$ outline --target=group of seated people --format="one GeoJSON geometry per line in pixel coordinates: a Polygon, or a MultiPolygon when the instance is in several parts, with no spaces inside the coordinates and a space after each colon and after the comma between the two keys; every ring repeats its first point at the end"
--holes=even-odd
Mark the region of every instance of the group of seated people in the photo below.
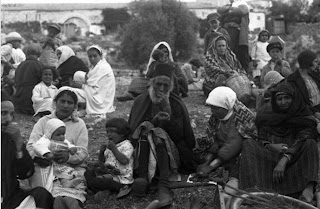
{"type": "Polygon", "coordinates": [[[37,207],[48,208],[82,208],[88,191],[94,192],[97,199],[104,199],[111,192],[116,192],[120,198],[130,192],[139,198],[146,195],[151,184],[157,184],[158,196],[154,203],[159,208],[172,204],[172,195],[170,191],[170,182],[180,174],[196,173],[200,176],[208,175],[219,167],[223,167],[230,173],[226,184],[242,189],[257,187],[262,190],[266,189],[311,203],[317,190],[319,164],[317,142],[319,134],[319,105],[312,105],[318,100],[314,91],[305,80],[316,85],[319,91],[318,80],[311,78],[319,78],[318,60],[315,54],[308,50],[300,53],[298,57],[300,69],[286,79],[274,82],[264,91],[263,106],[255,114],[237,99],[237,95],[231,88],[224,86],[215,87],[209,94],[206,103],[211,109],[212,114],[209,121],[206,136],[196,138],[193,133],[187,108],[181,99],[174,91],[174,66],[169,63],[159,63],[154,67],[148,90],[136,98],[133,104],[128,122],[120,118],[107,119],[106,126],[107,140],[101,145],[98,162],[91,168],[86,168],[84,163],[88,157],[88,132],[83,120],[75,114],[79,100],[76,89],[66,86],[59,88],[53,99],[54,108],[51,114],[43,116],[35,125],[26,146],[21,145],[21,135],[12,123],[13,104],[3,96],[1,104],[2,118],[2,142],[10,143],[2,147],[2,153],[8,154],[8,160],[5,164],[8,171],[2,170],[3,177],[12,179],[4,185],[10,193],[4,198],[3,205],[17,207],[25,197],[32,196],[37,207]],[[11,172],[27,172],[23,175],[18,174],[19,178],[29,178],[33,190],[26,192],[18,190],[17,180],[12,178],[11,172]],[[44,203],[51,206],[45,206],[35,191],[45,187],[46,191],[40,194],[51,200],[44,203]],[[9,167],[16,159],[30,163],[17,163],[17,169],[9,167]],[[301,87],[295,83],[304,85],[307,95],[301,94],[301,87]],[[16,190],[20,192],[19,198],[13,194],[16,190]],[[301,76],[301,84],[294,76],[301,76]],[[28,173],[24,166],[30,166],[28,173]],[[8,145],[12,150],[9,154],[8,145]]]}
{"type": "MultiPolygon", "coordinates": [[[[188,95],[188,84],[200,81],[198,74],[195,80],[186,78],[195,65],[197,69],[203,67],[198,61],[192,60],[181,69],[173,59],[170,46],[165,42],[160,42],[153,48],[146,72],[147,81],[141,86],[136,82],[139,92],[132,91],[136,97],[131,109],[128,121],[120,118],[111,118],[106,121],[106,139],[100,147],[98,162],[91,169],[86,166],[88,155],[88,132],[85,122],[79,117],[78,107],[84,106],[88,115],[102,115],[114,111],[113,100],[115,93],[115,79],[112,69],[105,59],[101,47],[94,45],[89,47],[87,53],[92,69],[89,70],[67,45],[56,47],[55,54],[57,61],[55,66],[44,65],[38,59],[47,45],[31,44],[24,49],[27,58],[16,67],[14,78],[15,92],[11,98],[5,95],[9,92],[2,88],[1,105],[1,140],[2,157],[8,159],[2,162],[2,207],[7,208],[26,208],[33,203],[35,208],[82,208],[88,192],[93,192],[97,200],[105,199],[111,192],[116,192],[119,198],[131,193],[138,197],[144,197],[153,183],[157,186],[158,194],[154,204],[159,208],[171,205],[173,201],[169,181],[177,179],[178,175],[195,173],[203,178],[223,166],[229,173],[226,184],[235,188],[246,189],[256,187],[262,190],[266,189],[311,203],[318,191],[319,152],[317,146],[320,129],[320,82],[319,61],[316,54],[308,49],[298,55],[299,69],[292,73],[290,67],[281,58],[282,45],[277,42],[266,45],[271,58],[261,74],[263,89],[258,91],[259,104],[255,113],[246,106],[245,98],[239,96],[240,92],[227,86],[229,77],[246,74],[236,56],[228,47],[228,39],[218,35],[207,49],[203,87],[204,92],[207,96],[206,103],[212,111],[205,137],[195,137],[187,109],[181,98],[188,95]],[[39,116],[26,145],[24,145],[19,129],[12,121],[14,111],[39,116]],[[32,189],[27,191],[20,189],[17,179],[28,179],[32,189]],[[59,74],[60,82],[55,83],[59,74]]],[[[2,54],[10,70],[9,54],[2,54]]],[[[4,45],[3,48],[12,53],[13,45],[4,45]]],[[[230,197],[226,197],[227,204],[230,197]]]]}

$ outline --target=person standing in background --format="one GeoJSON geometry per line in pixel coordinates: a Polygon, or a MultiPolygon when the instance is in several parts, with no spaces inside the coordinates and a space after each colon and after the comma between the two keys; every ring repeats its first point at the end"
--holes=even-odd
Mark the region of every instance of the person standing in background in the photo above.
{"type": "Polygon", "coordinates": [[[210,25],[210,29],[205,33],[204,40],[204,54],[206,54],[208,48],[210,47],[212,40],[218,36],[222,35],[227,38],[228,44],[230,41],[230,37],[226,29],[222,28],[220,25],[220,23],[221,15],[217,13],[212,13],[207,16],[207,20],[210,25]]]}
{"type": "Polygon", "coordinates": [[[223,6],[218,8],[217,11],[222,17],[221,19],[222,27],[226,28],[230,36],[230,43],[229,45],[231,49],[236,55],[240,62],[243,68],[248,72],[250,59],[249,52],[248,42],[249,24],[249,7],[247,3],[243,0],[230,0],[231,4],[223,6]]]}
{"type": "Polygon", "coordinates": [[[43,50],[40,57],[40,61],[43,65],[47,66],[56,67],[57,63],[58,63],[58,58],[56,54],[56,49],[60,46],[62,45],[62,41],[57,37],[58,35],[61,31],[61,29],[59,25],[55,23],[52,23],[48,25],[48,32],[47,37],[41,40],[39,44],[41,45],[43,50]]]}

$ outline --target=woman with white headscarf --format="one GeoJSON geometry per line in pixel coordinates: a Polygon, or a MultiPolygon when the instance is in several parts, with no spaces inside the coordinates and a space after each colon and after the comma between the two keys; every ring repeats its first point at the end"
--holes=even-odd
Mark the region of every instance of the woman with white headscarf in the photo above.
{"type": "Polygon", "coordinates": [[[194,149],[194,152],[204,163],[198,166],[197,175],[204,176],[214,171],[219,167],[223,166],[225,170],[229,171],[229,180],[228,184],[237,187],[238,185],[239,173],[237,159],[240,153],[242,145],[242,141],[249,138],[252,139],[257,139],[257,130],[254,121],[255,118],[253,113],[242,103],[238,100],[235,92],[231,88],[222,86],[212,90],[205,103],[210,106],[212,114],[209,120],[207,131],[206,130],[207,135],[204,137],[196,139],[199,146],[198,148],[194,149]]]}
{"type": "Polygon", "coordinates": [[[171,65],[172,65],[172,69],[174,70],[174,88],[173,92],[180,96],[180,93],[182,97],[186,97],[188,96],[187,91],[188,93],[188,85],[187,81],[180,68],[178,64],[174,62],[171,48],[167,42],[158,42],[154,47],[150,55],[149,61],[147,67],[147,69],[145,73],[147,78],[153,78],[154,71],[155,67],[158,63],[167,63],[171,65]],[[159,51],[159,50],[163,52],[163,56],[158,60],[157,61],[154,57],[154,53],[159,51]]]}
{"type": "Polygon", "coordinates": [[[87,51],[88,57],[92,67],[87,74],[80,72],[81,73],[76,72],[74,76],[74,82],[71,87],[79,88],[74,90],[76,91],[80,102],[85,102],[86,106],[86,113],[90,115],[94,115],[104,117],[106,113],[114,112],[114,108],[113,104],[115,95],[115,79],[113,71],[110,65],[104,58],[102,49],[98,45],[94,45],[89,47],[87,51]],[[83,76],[77,76],[80,74],[83,76]]]}
{"type": "Polygon", "coordinates": [[[61,46],[56,49],[56,53],[58,58],[58,62],[56,67],[59,73],[60,77],[59,82],[59,86],[57,87],[66,86],[70,86],[72,83],[73,77],[75,72],[78,71],[88,72],[89,70],[85,63],[79,58],[75,55],[74,51],[68,46],[64,45],[65,46],[61,46]]]}
{"type": "MultiPolygon", "coordinates": [[[[66,137],[70,143],[78,147],[77,151],[73,156],[66,150],[59,150],[54,153],[54,161],[58,163],[66,163],[74,168],[79,173],[83,175],[85,171],[85,161],[88,156],[88,131],[84,122],[81,118],[76,117],[75,113],[77,110],[78,102],[78,98],[72,87],[61,87],[58,91],[53,101],[53,107],[54,111],[49,115],[40,118],[34,126],[27,144],[27,149],[35,164],[35,172],[29,180],[32,187],[36,187],[38,186],[45,187],[52,183],[48,177],[48,172],[46,171],[46,167],[52,164],[49,160],[37,157],[34,147],[35,143],[45,134],[47,133],[46,126],[47,123],[50,119],[57,118],[64,122],[66,129],[66,137]]],[[[82,182],[80,187],[74,188],[64,188],[59,181],[53,181],[52,190],[50,191],[55,198],[55,208],[81,208],[81,205],[86,201],[86,193],[85,191],[86,187],[82,182]]]]}

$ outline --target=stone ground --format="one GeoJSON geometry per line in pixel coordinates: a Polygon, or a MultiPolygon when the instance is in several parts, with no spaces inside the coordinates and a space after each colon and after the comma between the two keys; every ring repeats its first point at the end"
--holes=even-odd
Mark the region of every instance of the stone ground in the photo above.
{"type": "MultiPolygon", "coordinates": [[[[173,205],[169,208],[178,209],[182,209],[189,208],[190,198],[197,198],[201,203],[203,207],[201,208],[214,208],[214,200],[215,186],[207,186],[205,187],[194,187],[174,189],[173,200],[173,205]]],[[[112,194],[106,199],[101,202],[94,201],[93,196],[88,195],[84,209],[98,209],[102,208],[115,209],[144,209],[152,200],[156,198],[156,192],[152,192],[145,198],[138,199],[130,195],[120,200],[116,199],[116,194],[112,194]]],[[[205,101],[205,98],[201,92],[190,92],[188,97],[183,99],[189,111],[190,119],[193,120],[196,125],[193,132],[198,136],[205,133],[206,124],[210,114],[210,109],[204,105],[205,101]]],[[[96,122],[92,119],[84,118],[89,131],[89,162],[97,161],[100,144],[106,139],[104,124],[104,121],[96,122]]],[[[20,125],[23,137],[27,140],[32,130],[34,123],[31,117],[26,115],[17,114],[15,118],[16,122],[20,125]]],[[[120,117],[126,119],[128,119],[130,111],[133,101],[119,102],[115,100],[116,111],[108,115],[108,117],[120,117]]],[[[125,92],[131,79],[130,77],[117,77],[117,87],[116,96],[121,95],[125,92]]]]}

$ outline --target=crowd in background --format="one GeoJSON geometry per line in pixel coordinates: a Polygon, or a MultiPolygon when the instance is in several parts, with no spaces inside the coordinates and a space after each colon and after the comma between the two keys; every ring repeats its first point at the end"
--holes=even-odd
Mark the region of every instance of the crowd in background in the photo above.
{"type": "MultiPolygon", "coordinates": [[[[194,174],[200,178],[206,178],[221,167],[227,173],[226,184],[228,188],[241,189],[258,188],[270,190],[320,207],[320,193],[318,184],[319,158],[318,142],[320,131],[320,58],[311,50],[302,50],[297,58],[300,67],[294,71],[283,57],[283,43],[269,40],[271,35],[267,30],[261,30],[249,54],[248,39],[249,7],[243,0],[235,0],[229,5],[221,7],[207,18],[210,28],[204,36],[204,63],[195,57],[181,66],[174,60],[170,45],[163,40],[153,46],[144,76],[133,79],[125,94],[116,98],[120,101],[134,100],[128,121],[120,118],[107,118],[107,113],[115,111],[114,105],[116,82],[112,68],[105,58],[105,51],[99,46],[93,45],[86,48],[90,67],[77,57],[73,50],[58,38],[61,28],[57,23],[49,24],[46,37],[21,49],[22,37],[16,32],[8,33],[1,48],[1,95],[2,203],[3,208],[83,208],[87,193],[93,193],[96,200],[103,200],[113,191],[119,198],[131,193],[138,197],[145,197],[151,184],[156,184],[158,191],[157,198],[147,208],[161,208],[173,204],[170,183],[182,175],[194,174]],[[188,97],[188,91],[202,91],[206,98],[206,104],[212,111],[206,132],[203,137],[195,137],[190,121],[188,110],[181,98],[188,97]],[[107,138],[100,148],[99,158],[92,169],[87,166],[89,139],[86,125],[82,117],[87,116],[107,120],[105,125],[107,138]],[[19,128],[13,121],[13,112],[31,115],[35,123],[26,146],[22,139],[19,128]],[[32,189],[27,191],[20,189],[17,179],[29,179],[32,189]]],[[[224,198],[228,208],[231,196],[237,192],[226,188],[224,198]]]]}

